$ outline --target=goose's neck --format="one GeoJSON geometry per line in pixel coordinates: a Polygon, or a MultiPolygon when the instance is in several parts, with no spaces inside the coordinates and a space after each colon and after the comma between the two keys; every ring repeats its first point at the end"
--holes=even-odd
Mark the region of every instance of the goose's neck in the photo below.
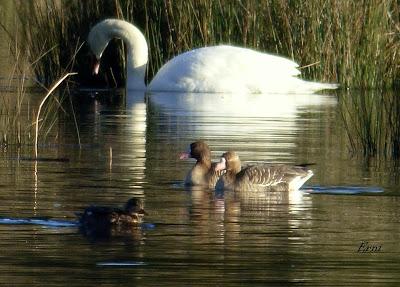
{"type": "Polygon", "coordinates": [[[228,171],[222,176],[223,180],[224,188],[229,189],[233,189],[236,178],[236,173],[235,173],[231,171],[228,171]]]}
{"type": "Polygon", "coordinates": [[[196,165],[204,167],[204,169],[208,171],[211,167],[211,159],[207,158],[202,157],[204,158],[199,159],[196,164],[196,165]]]}

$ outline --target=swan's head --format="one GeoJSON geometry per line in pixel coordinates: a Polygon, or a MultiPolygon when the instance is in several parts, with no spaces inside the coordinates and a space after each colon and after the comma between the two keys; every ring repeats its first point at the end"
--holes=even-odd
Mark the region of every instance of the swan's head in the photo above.
{"type": "Polygon", "coordinates": [[[148,57],[148,47],[144,36],[138,28],[131,24],[125,21],[117,19],[107,19],[100,22],[93,27],[89,33],[88,38],[88,44],[96,59],[93,72],[97,75],[99,68],[100,59],[110,40],[114,38],[122,39],[127,48],[127,64],[126,62],[128,83],[132,85],[136,88],[145,87],[144,83],[144,79],[148,57]]]}
{"type": "Polygon", "coordinates": [[[93,74],[97,74],[99,70],[100,59],[110,40],[108,33],[107,34],[108,29],[107,29],[110,24],[106,20],[97,24],[90,30],[87,41],[92,52],[96,59],[93,69],[93,74]]]}

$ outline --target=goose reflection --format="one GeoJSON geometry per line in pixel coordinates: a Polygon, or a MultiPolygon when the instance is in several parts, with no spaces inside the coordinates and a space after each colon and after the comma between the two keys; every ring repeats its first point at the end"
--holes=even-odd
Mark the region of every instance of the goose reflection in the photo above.
{"type": "Polygon", "coordinates": [[[229,244],[229,242],[236,241],[250,232],[254,234],[265,234],[262,240],[267,242],[269,245],[282,244],[282,241],[287,240],[289,245],[291,239],[299,238],[303,236],[296,231],[306,229],[309,219],[311,219],[311,209],[312,203],[310,195],[302,191],[290,192],[279,192],[281,191],[260,193],[227,191],[223,193],[217,193],[197,186],[189,188],[191,203],[188,211],[191,222],[196,238],[196,242],[203,243],[202,240],[214,241],[209,243],[229,244]]]}

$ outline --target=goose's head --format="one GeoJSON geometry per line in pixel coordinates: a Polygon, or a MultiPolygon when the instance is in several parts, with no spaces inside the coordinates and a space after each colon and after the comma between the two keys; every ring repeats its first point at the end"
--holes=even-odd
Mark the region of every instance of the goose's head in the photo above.
{"type": "Polygon", "coordinates": [[[206,162],[210,162],[211,160],[211,152],[209,146],[203,141],[199,140],[190,144],[189,151],[180,153],[180,159],[193,158],[197,160],[198,161],[206,162]]]}
{"type": "Polygon", "coordinates": [[[233,151],[229,151],[222,154],[220,161],[215,167],[215,171],[225,170],[229,173],[233,173],[235,174],[241,171],[241,163],[238,155],[233,151]]]}

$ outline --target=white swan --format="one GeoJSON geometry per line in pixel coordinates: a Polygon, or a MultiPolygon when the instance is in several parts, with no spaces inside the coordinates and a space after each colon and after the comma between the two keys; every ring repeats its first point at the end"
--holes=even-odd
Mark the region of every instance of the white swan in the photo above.
{"type": "MultiPolygon", "coordinates": [[[[127,88],[135,90],[146,90],[152,92],[187,92],[220,93],[310,93],[320,90],[337,88],[337,84],[329,84],[305,81],[297,77],[300,73],[298,69],[298,64],[286,58],[259,52],[249,49],[223,45],[201,48],[189,51],[175,57],[169,61],[161,68],[147,87],[144,82],[146,67],[148,60],[148,48],[144,35],[133,25],[125,21],[114,19],[106,19],[94,26],[89,33],[88,43],[98,62],[110,39],[115,38],[120,38],[125,42],[127,49],[127,88]]],[[[96,64],[94,72],[98,72],[99,64],[96,64]]]]}

